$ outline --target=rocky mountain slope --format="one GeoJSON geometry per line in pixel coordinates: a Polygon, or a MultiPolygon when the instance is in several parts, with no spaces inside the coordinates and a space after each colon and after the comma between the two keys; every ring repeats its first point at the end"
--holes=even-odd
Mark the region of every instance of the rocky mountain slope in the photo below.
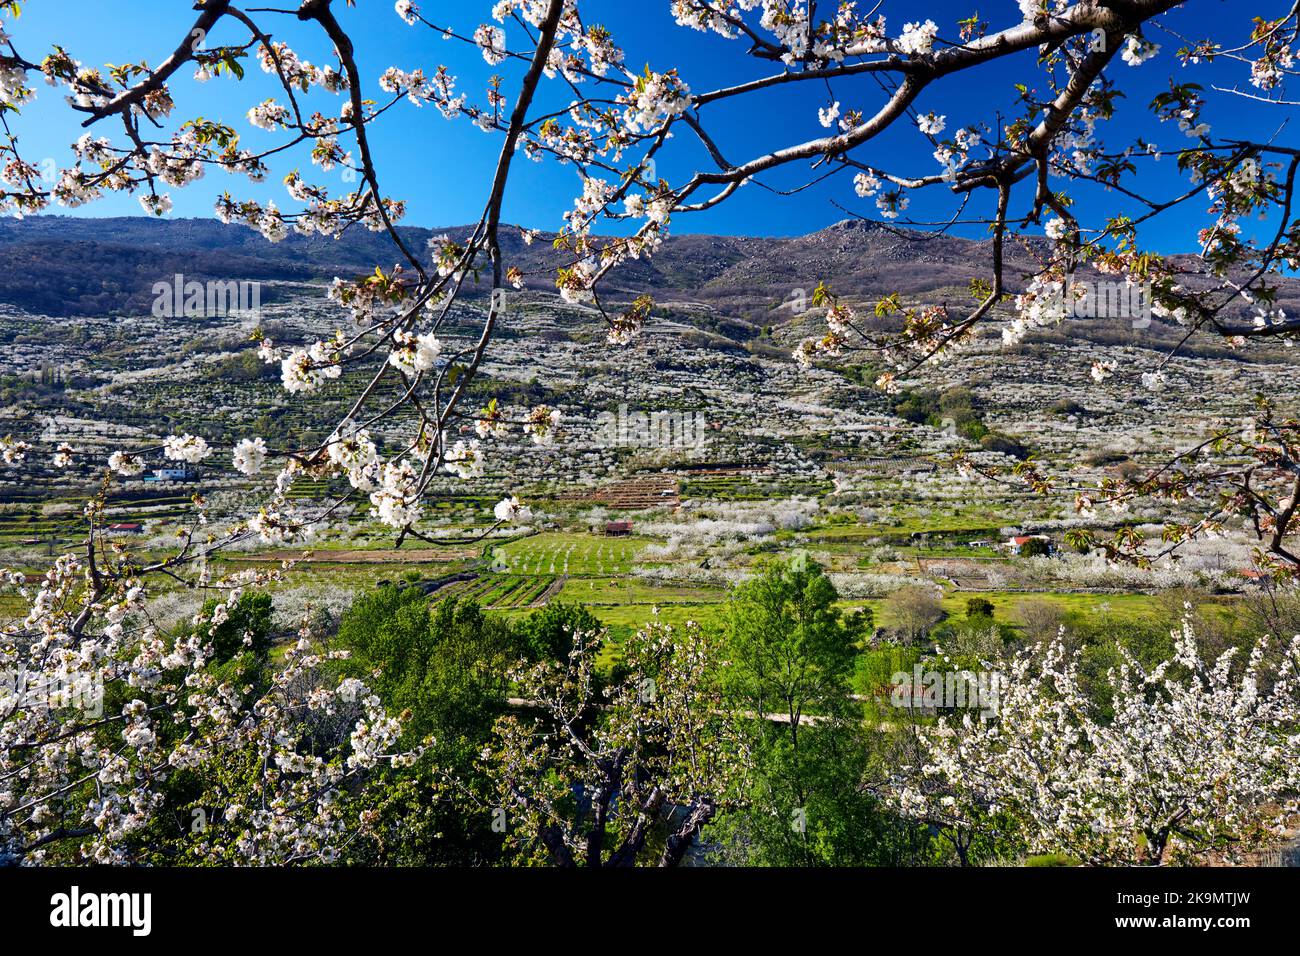
{"type": "MultiPolygon", "coordinates": [[[[254,230],[209,219],[154,220],[137,217],[96,219],[45,216],[22,220],[0,220],[0,301],[31,313],[54,315],[133,315],[149,310],[153,284],[181,272],[187,279],[326,280],[389,265],[401,258],[387,236],[355,229],[339,240],[295,236],[279,244],[268,243],[254,230]]],[[[614,296],[649,292],[662,301],[695,302],[756,325],[778,324],[795,314],[781,305],[827,281],[840,294],[868,301],[890,293],[964,301],[970,279],[988,274],[989,243],[846,220],[814,233],[792,238],[685,235],[670,237],[655,257],[623,265],[610,279],[607,289],[614,296]]],[[[563,261],[546,236],[527,246],[515,228],[504,229],[503,248],[509,263],[523,268],[531,288],[553,291],[553,270],[563,261]]],[[[1008,278],[1014,289],[1034,268],[1034,248],[1012,243],[1008,248],[1008,278]]],[[[467,226],[441,230],[404,228],[404,241],[422,254],[430,237],[443,232],[458,238],[468,232],[467,226]]],[[[1300,280],[1282,279],[1279,300],[1284,308],[1300,308],[1300,280]]]]}

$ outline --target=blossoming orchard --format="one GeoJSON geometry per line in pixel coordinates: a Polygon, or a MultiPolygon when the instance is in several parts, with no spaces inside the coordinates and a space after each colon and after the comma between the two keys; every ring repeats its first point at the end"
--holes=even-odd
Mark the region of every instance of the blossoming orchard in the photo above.
{"type": "MultiPolygon", "coordinates": [[[[1300,429],[1293,367],[1245,399],[1250,414],[1183,434],[1165,403],[1187,348],[1220,362],[1285,364],[1300,328],[1287,285],[1300,267],[1300,221],[1293,211],[1300,145],[1291,141],[1300,4],[1148,0],[998,0],[954,16],[951,4],[798,0],[653,0],[654,32],[619,36],[609,4],[572,0],[459,3],[305,0],[276,9],[212,0],[170,5],[163,49],[123,34],[112,64],[79,59],[78,43],[27,29],[47,0],[0,0],[0,209],[18,229],[126,196],[161,227],[195,193],[250,257],[381,242],[384,256],[315,283],[323,324],[259,323],[209,363],[269,385],[266,405],[297,424],[279,428],[214,397],[206,422],[176,411],[88,443],[56,409],[39,428],[0,426],[2,464],[18,489],[81,475],[89,493],[40,505],[77,533],[29,561],[0,550],[7,610],[1,625],[0,862],[18,864],[302,865],[983,864],[1055,857],[1086,866],[1238,861],[1294,842],[1300,817],[1300,620],[1291,603],[1300,573],[1300,429]],[[699,247],[677,283],[646,291],[676,247],[729,208],[798,201],[826,194],[848,224],[875,238],[972,235],[963,278],[939,291],[854,286],[827,239],[778,324],[766,285],[753,322],[707,296],[711,255],[743,264],[744,254],[699,247]],[[1076,404],[1042,412],[1086,430],[1088,408],[1147,407],[1153,431],[1124,447],[1131,467],[1081,469],[988,442],[991,401],[950,398],[975,359],[1039,381],[1072,378],[1076,404]],[[426,175],[480,186],[469,227],[421,232],[407,222],[423,141],[454,135],[490,142],[487,168],[426,175]],[[602,449],[574,396],[599,378],[699,425],[699,442],[657,448],[653,433],[602,449]],[[890,706],[890,673],[914,666],[1001,673],[997,713],[890,706]],[[1060,343],[1112,286],[1146,309],[1123,334],[1168,329],[1156,347],[1076,348],[1035,366],[1035,342],[1060,343]],[[1154,621],[1158,575],[1205,570],[1205,602],[1179,591],[1148,643],[1075,639],[1071,613],[1133,601],[1129,623],[1154,621]],[[307,577],[380,560],[393,563],[327,614],[316,597],[270,623],[272,603],[307,577]],[[699,300],[712,311],[690,347],[713,347],[743,319],[753,326],[731,376],[691,363],[664,338],[699,300]],[[549,166],[566,183],[554,221],[507,222],[531,177],[549,166]],[[964,512],[965,487],[1016,498],[1041,524],[964,512]],[[879,454],[854,441],[883,421],[886,436],[912,422],[935,437],[879,454]],[[184,481],[181,511],[161,523],[131,505],[184,481]],[[811,423],[851,437],[771,451],[785,430],[811,423]],[[29,149],[36,125],[63,145],[53,169],[29,149]],[[702,459],[732,425],[753,427],[746,441],[702,459]],[[552,381],[546,362],[571,351],[583,360],[552,381]],[[401,34],[391,64],[373,21],[401,34]],[[891,492],[940,511],[898,514],[891,492]],[[192,105],[217,87],[232,113],[192,105]],[[958,90],[1011,90],[997,107],[958,90]],[[581,446],[584,482],[559,478],[581,446]]],[[[1186,387],[1207,400],[1234,387],[1232,371],[1186,387]]],[[[133,364],[95,387],[145,387],[133,364]]],[[[609,384],[601,408],[628,401],[609,384]]]]}

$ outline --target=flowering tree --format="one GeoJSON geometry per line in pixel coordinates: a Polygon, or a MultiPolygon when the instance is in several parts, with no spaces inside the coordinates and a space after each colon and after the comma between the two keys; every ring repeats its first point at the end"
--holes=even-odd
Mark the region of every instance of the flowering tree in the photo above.
{"type": "Polygon", "coordinates": [[[34,596],[32,616],[4,636],[3,663],[17,679],[0,693],[0,863],[137,862],[259,864],[332,861],[363,826],[359,809],[345,810],[341,798],[365,789],[369,771],[382,762],[403,767],[417,756],[396,747],[401,725],[359,679],[330,682],[321,673],[323,661],[305,630],[263,690],[244,675],[214,672],[214,639],[242,592],[238,587],[184,638],[167,641],[148,623],[136,634],[126,626],[143,612],[144,589],[134,583],[99,591],[97,567],[85,568],[69,557],[58,561],[34,596]],[[92,635],[81,621],[103,621],[103,631],[92,635]]]}
{"type": "Polygon", "coordinates": [[[612,686],[602,686],[595,664],[608,635],[576,634],[568,661],[543,662],[514,675],[532,715],[503,717],[498,723],[498,742],[486,755],[485,766],[496,787],[496,805],[481,810],[498,814],[509,845],[526,857],[538,856],[557,866],[632,866],[647,854],[658,867],[679,865],[700,831],[735,799],[735,788],[744,767],[745,750],[738,727],[713,684],[714,648],[697,624],[680,629],[654,622],[624,644],[626,676],[612,686]],[[667,835],[656,837],[665,813],[668,817],[667,835]]]}
{"type": "Polygon", "coordinates": [[[1290,643],[1277,670],[1263,666],[1268,642],[1262,639],[1245,662],[1235,662],[1232,650],[1211,663],[1202,659],[1190,624],[1183,624],[1173,657],[1148,670],[1128,655],[1111,678],[1114,689],[1108,713],[1081,688],[1078,658],[1056,641],[1040,652],[1025,652],[1013,662],[1000,693],[997,719],[985,722],[969,717],[918,730],[917,762],[904,768],[890,798],[902,812],[941,827],[963,856],[981,835],[1035,853],[1064,853],[1090,864],[1156,864],[1187,861],[1212,850],[1232,854],[1278,837],[1297,808],[1297,748],[1300,744],[1300,689],[1296,682],[1300,637],[1290,643]]]}
{"type": "MultiPolygon", "coordinates": [[[[674,218],[714,208],[766,173],[807,164],[812,179],[842,173],[883,218],[904,224],[910,194],[948,190],[957,222],[987,192],[992,241],[988,277],[974,287],[975,306],[961,313],[887,299],[876,310],[903,316],[902,333],[879,333],[825,288],[827,334],[799,346],[802,362],[870,348],[895,367],[879,381],[888,390],[905,371],[955,353],[982,323],[1002,321],[1009,342],[1064,317],[1061,291],[1083,266],[1153,286],[1161,316],[1233,341],[1293,336],[1300,324],[1272,310],[1269,277],[1300,259],[1290,209],[1299,151],[1250,134],[1215,135],[1201,119],[1203,88],[1178,83],[1151,104],[1152,119],[1178,127],[1177,159],[1188,189],[1171,199],[1143,198],[1138,168],[1162,151],[1150,142],[1106,146],[1100,132],[1116,107],[1122,74],[1159,54],[1151,35],[1177,0],[1021,0],[987,23],[977,15],[943,27],[922,15],[900,25],[874,10],[802,0],[670,0],[676,23],[739,44],[753,77],[724,88],[698,89],[670,51],[637,73],[608,30],[588,19],[581,0],[500,0],[477,25],[434,24],[412,0],[397,0],[394,13],[413,29],[476,46],[487,65],[515,75],[464,81],[438,66],[389,67],[379,77],[362,75],[348,27],[353,1],[303,0],[293,10],[243,9],[229,0],[197,0],[194,20],[154,67],[138,56],[102,69],[82,63],[64,45],[38,53],[24,45],[18,0],[0,0],[0,211],[21,216],[128,192],[155,216],[171,209],[171,193],[216,172],[260,182],[274,156],[301,154],[309,170],[285,176],[285,205],[221,195],[215,213],[277,242],[291,234],[335,236],[360,227],[388,236],[399,265],[333,283],[328,296],[352,321],[329,340],[278,343],[259,335],[260,357],[279,366],[285,390],[305,402],[356,375],[356,398],[319,444],[275,448],[253,435],[226,449],[233,469],[250,477],[277,468],[263,504],[241,524],[209,532],[201,499],[173,554],[146,563],[103,537],[103,495],[88,505],[89,531],[79,555],[63,555],[29,596],[30,614],[0,634],[3,662],[45,684],[91,680],[113,689],[148,688],[158,703],[109,692],[110,712],[89,722],[56,707],[37,718],[17,694],[0,713],[0,832],[7,852],[22,858],[78,833],[97,857],[121,855],[124,832],[103,801],[134,823],[153,812],[148,781],[196,750],[206,758],[294,708],[204,685],[204,644],[168,646],[149,623],[145,603],[152,581],[163,579],[236,594],[256,579],[212,577],[205,559],[240,539],[299,542],[359,495],[401,541],[420,536],[429,486],[438,474],[480,475],[492,441],[516,427],[545,444],[561,424],[553,409],[460,409],[493,337],[507,289],[526,278],[501,252],[503,206],[515,158],[554,159],[578,171],[576,199],[553,243],[565,260],[554,279],[562,298],[599,308],[614,346],[635,338],[653,303],[644,297],[616,306],[602,295],[602,281],[624,262],[655,254],[674,218]],[[473,123],[501,143],[478,220],[465,237],[414,250],[398,227],[405,203],[384,193],[370,131],[405,102],[473,123]],[[780,85],[806,88],[826,134],[792,142],[772,123],[770,148],[744,157],[710,133],[708,120],[719,108],[780,85]],[[1040,53],[1026,77],[1020,115],[951,125],[935,89],[944,78],[972,74],[1028,51],[1040,53]],[[78,126],[73,162],[50,187],[20,147],[21,116],[41,80],[61,91],[78,126]],[[250,59],[279,86],[277,96],[250,102],[243,121],[280,138],[260,153],[243,147],[237,123],[185,115],[185,81],[240,83],[250,59]],[[1193,289],[1174,264],[1142,250],[1144,223],[1203,195],[1214,221],[1197,239],[1203,281],[1193,289]],[[1137,218],[1083,222],[1068,191],[1089,182],[1138,197],[1150,210],[1137,218]],[[933,147],[936,167],[897,170],[870,149],[886,129],[912,126],[933,147]],[[476,287],[488,301],[475,340],[454,352],[439,336],[454,306],[476,287]],[[1007,276],[1005,245],[1041,223],[1050,243],[1035,275],[1007,276]],[[152,707],[207,710],[220,698],[219,719],[203,718],[180,738],[147,732],[152,707]],[[345,476],[349,495],[310,512],[291,503],[295,481],[345,476]],[[675,183],[658,175],[660,154],[687,140],[702,148],[710,164],[675,183]],[[333,50],[323,66],[306,62],[293,48],[323,36],[333,50]],[[1256,241],[1239,224],[1260,213],[1277,221],[1270,239],[1256,241]],[[357,188],[337,196],[316,176],[350,169],[357,188]],[[537,105],[543,85],[573,98],[560,110],[537,105]],[[108,728],[128,731],[123,742],[88,746],[108,728]],[[215,48],[205,42],[220,27],[239,39],[215,48]],[[378,441],[380,428],[401,430],[400,441],[378,441]],[[1256,313],[1243,323],[1233,309],[1245,301],[1256,313]],[[456,438],[467,419],[478,437],[456,438]],[[602,221],[625,234],[600,237],[602,221]]],[[[1266,418],[1241,448],[1253,460],[1248,472],[1214,465],[1093,490],[1079,504],[1222,488],[1225,499],[1202,524],[1170,530],[1172,542],[1215,528],[1227,513],[1246,514],[1280,563],[1296,565],[1284,539],[1294,528],[1298,495],[1294,420],[1266,418]]],[[[1184,40],[1177,58],[1186,70],[1212,60],[1240,63],[1260,98],[1281,102],[1300,22],[1294,6],[1228,40],[1184,40]]],[[[389,718],[367,712],[325,766],[376,760],[389,718]]],[[[218,453],[202,436],[168,435],[160,449],[168,459],[195,464],[218,453]]],[[[261,738],[299,774],[337,784],[281,732],[261,738]]],[[[142,473],[150,447],[122,447],[106,460],[105,483],[142,473]]],[[[0,445],[4,463],[19,467],[39,451],[31,441],[5,438],[0,445]]],[[[527,520],[527,507],[511,496],[495,508],[497,523],[527,520]]],[[[47,452],[60,468],[82,453],[61,440],[47,452]]],[[[1118,556],[1137,547],[1124,537],[1104,544],[1118,556]]],[[[300,821],[311,801],[283,797],[300,821]]],[[[1051,480],[1030,467],[1021,476],[1044,488],[1051,480]]],[[[363,689],[320,692],[370,700],[363,689]]]]}

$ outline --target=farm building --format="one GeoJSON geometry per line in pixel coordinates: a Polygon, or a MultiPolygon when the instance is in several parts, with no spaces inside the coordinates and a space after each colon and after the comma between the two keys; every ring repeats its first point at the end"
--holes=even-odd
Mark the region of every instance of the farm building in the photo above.
{"type": "Polygon", "coordinates": [[[1008,540],[1007,549],[1014,555],[1021,555],[1028,545],[1031,552],[1050,554],[1054,552],[1054,546],[1051,540],[1047,535],[1029,535],[1013,536],[1008,540]],[[1030,546],[1030,542],[1042,542],[1037,546],[1030,546]]]}
{"type": "Polygon", "coordinates": [[[144,530],[142,523],[132,522],[123,522],[111,525],[108,529],[109,533],[129,534],[142,534],[144,530]]]}
{"type": "Polygon", "coordinates": [[[197,471],[186,467],[164,467],[156,470],[144,477],[143,481],[160,482],[187,482],[197,479],[197,471]]]}
{"type": "Polygon", "coordinates": [[[632,530],[632,523],[628,521],[612,521],[606,523],[604,531],[607,536],[626,536],[631,534],[632,530]]]}
{"type": "Polygon", "coordinates": [[[1244,581],[1245,586],[1266,587],[1272,583],[1272,575],[1252,568],[1240,569],[1237,573],[1244,581]]]}

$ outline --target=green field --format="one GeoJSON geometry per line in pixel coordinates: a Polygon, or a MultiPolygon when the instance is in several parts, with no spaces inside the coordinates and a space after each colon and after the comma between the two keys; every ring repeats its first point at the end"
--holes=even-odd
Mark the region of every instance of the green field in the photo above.
{"type": "Polygon", "coordinates": [[[650,543],[650,539],[634,537],[610,537],[580,533],[542,533],[500,546],[496,550],[511,572],[522,574],[558,574],[599,576],[628,574],[639,551],[650,543]]]}
{"type": "MultiPolygon", "coordinates": [[[[1156,596],[1144,594],[1106,594],[1040,591],[994,592],[948,591],[941,598],[942,609],[951,618],[965,617],[967,600],[978,597],[993,603],[995,620],[1016,625],[1018,607],[1030,603],[1044,603],[1056,607],[1063,615],[1080,616],[1103,616],[1109,619],[1133,622],[1150,622],[1159,616],[1162,608],[1156,596]]],[[[847,610],[858,608],[870,608],[874,613],[876,626],[892,627],[896,622],[891,619],[887,598],[861,600],[842,600],[838,604],[847,610]]]]}

